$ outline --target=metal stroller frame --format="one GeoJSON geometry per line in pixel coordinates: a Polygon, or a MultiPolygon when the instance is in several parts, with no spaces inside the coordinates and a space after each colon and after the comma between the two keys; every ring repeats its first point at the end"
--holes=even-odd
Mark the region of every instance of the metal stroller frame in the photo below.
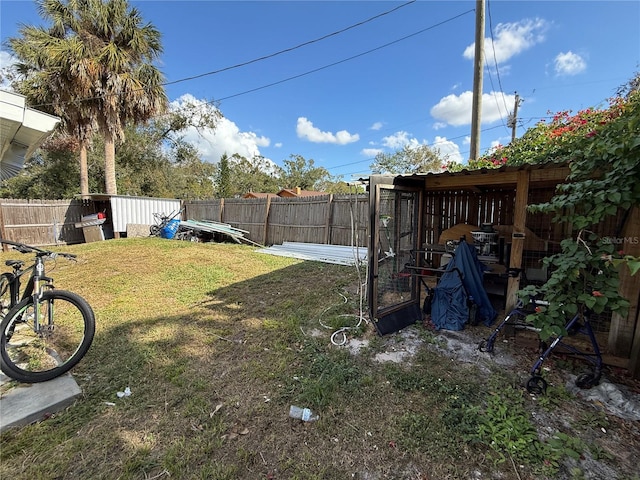
{"type": "MultiPolygon", "coordinates": [[[[557,336],[548,347],[545,342],[541,342],[541,353],[529,372],[531,376],[527,382],[526,387],[528,392],[534,394],[545,394],[548,385],[546,380],[541,376],[543,363],[559,345],[569,352],[562,352],[568,355],[580,356],[593,365],[592,371],[581,374],[576,378],[575,383],[580,389],[588,389],[599,384],[602,372],[603,364],[602,356],[592,327],[589,318],[591,311],[587,310],[583,313],[577,313],[565,326],[565,330],[570,337],[579,333],[589,336],[593,349],[593,353],[584,352],[569,344],[563,342],[565,335],[557,336]]],[[[508,325],[518,329],[540,331],[525,320],[526,316],[535,312],[535,307],[549,304],[545,301],[533,299],[527,304],[521,301],[516,306],[494,330],[490,336],[479,344],[479,350],[490,354],[494,352],[494,344],[501,330],[508,325]]]]}

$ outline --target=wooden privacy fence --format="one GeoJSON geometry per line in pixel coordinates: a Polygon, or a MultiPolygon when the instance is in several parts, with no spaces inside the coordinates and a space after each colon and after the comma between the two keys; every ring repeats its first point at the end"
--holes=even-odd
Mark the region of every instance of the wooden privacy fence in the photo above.
{"type": "Polygon", "coordinates": [[[358,195],[328,195],[296,198],[274,197],[247,199],[219,199],[200,201],[185,202],[185,215],[187,219],[202,220],[210,220],[229,224],[236,228],[248,231],[248,238],[263,245],[280,244],[286,241],[343,245],[354,245],[364,247],[368,245],[368,193],[358,195]]]}
{"type": "MultiPolygon", "coordinates": [[[[318,243],[366,247],[368,243],[368,194],[354,195],[327,195],[311,197],[289,198],[276,197],[252,199],[234,198],[184,202],[185,212],[182,219],[195,220],[211,220],[229,224],[236,228],[248,231],[247,238],[264,245],[279,244],[286,241],[293,242],[318,243]]],[[[85,241],[82,229],[74,226],[81,221],[83,215],[89,215],[103,209],[104,204],[93,201],[67,200],[26,200],[0,199],[0,238],[39,246],[80,243],[85,241]]]]}
{"type": "Polygon", "coordinates": [[[32,200],[0,199],[0,238],[36,246],[42,246],[62,244],[80,243],[84,241],[83,230],[75,227],[76,223],[81,221],[82,216],[94,213],[92,203],[78,200],[32,200]]]}

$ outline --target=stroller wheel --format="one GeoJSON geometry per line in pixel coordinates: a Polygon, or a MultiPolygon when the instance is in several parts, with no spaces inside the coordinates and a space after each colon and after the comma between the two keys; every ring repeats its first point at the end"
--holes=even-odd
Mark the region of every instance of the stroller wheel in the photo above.
{"type": "Polygon", "coordinates": [[[542,377],[533,375],[528,381],[526,387],[527,391],[531,394],[545,394],[547,387],[547,382],[542,377]]]}
{"type": "Polygon", "coordinates": [[[493,344],[490,345],[486,340],[483,340],[479,343],[478,347],[479,351],[489,353],[493,353],[493,344]]]}
{"type": "Polygon", "coordinates": [[[596,385],[598,385],[599,381],[599,375],[595,375],[594,373],[590,372],[588,373],[583,373],[577,377],[575,383],[579,388],[584,389],[589,389],[596,385]]]}

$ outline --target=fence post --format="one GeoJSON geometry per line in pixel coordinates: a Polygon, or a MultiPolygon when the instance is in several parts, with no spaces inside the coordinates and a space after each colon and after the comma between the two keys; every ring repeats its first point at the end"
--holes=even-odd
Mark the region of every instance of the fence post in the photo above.
{"type": "Polygon", "coordinates": [[[223,219],[224,217],[223,213],[224,209],[224,198],[221,198],[220,201],[219,217],[219,221],[220,223],[224,223],[223,219]]]}
{"type": "MultiPolygon", "coordinates": [[[[530,175],[530,171],[517,171],[517,181],[515,203],[514,217],[512,239],[511,255],[509,264],[510,268],[517,269],[521,269],[524,246],[528,196],[530,175]]],[[[517,300],[517,292],[520,286],[520,273],[516,276],[509,275],[508,280],[505,311],[509,311],[514,308],[517,300]]]]}
{"type": "Polygon", "coordinates": [[[265,213],[264,220],[263,241],[263,245],[267,246],[268,228],[268,221],[270,209],[271,199],[272,198],[268,195],[266,198],[265,213]]]}
{"type": "MultiPolygon", "coordinates": [[[[0,238],[2,239],[6,239],[5,230],[3,211],[3,204],[1,198],[0,200],[0,238]]],[[[2,246],[2,251],[8,251],[8,246],[4,244],[2,246]]]]}
{"type": "MultiPolygon", "coordinates": [[[[619,271],[619,286],[618,290],[621,295],[629,300],[630,304],[626,317],[616,314],[612,315],[608,342],[609,352],[614,355],[626,357],[633,351],[634,343],[640,340],[640,327],[637,320],[639,307],[640,293],[640,274],[631,275],[629,269],[624,266],[619,271]],[[636,334],[634,340],[634,330],[636,334]]],[[[618,248],[623,250],[626,255],[640,256],[640,206],[634,206],[629,213],[621,232],[621,238],[615,239],[624,241],[618,248]]],[[[638,347],[636,344],[636,359],[630,359],[636,362],[636,378],[640,378],[640,365],[638,355],[638,347]]]]}
{"type": "Polygon", "coordinates": [[[327,211],[325,223],[325,233],[324,244],[330,244],[330,233],[332,213],[332,208],[333,194],[329,194],[327,202],[328,206],[327,207],[327,211]]]}

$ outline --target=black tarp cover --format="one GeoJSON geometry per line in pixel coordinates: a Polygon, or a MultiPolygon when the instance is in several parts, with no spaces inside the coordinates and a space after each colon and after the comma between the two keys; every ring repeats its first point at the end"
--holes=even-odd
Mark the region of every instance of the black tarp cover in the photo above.
{"type": "Polygon", "coordinates": [[[434,290],[434,294],[431,315],[431,320],[437,329],[462,330],[469,319],[469,304],[471,299],[477,307],[475,323],[481,322],[488,326],[495,320],[497,314],[490,301],[483,284],[483,274],[487,267],[478,260],[475,248],[465,241],[461,241],[454,251],[452,258],[434,290]]]}

